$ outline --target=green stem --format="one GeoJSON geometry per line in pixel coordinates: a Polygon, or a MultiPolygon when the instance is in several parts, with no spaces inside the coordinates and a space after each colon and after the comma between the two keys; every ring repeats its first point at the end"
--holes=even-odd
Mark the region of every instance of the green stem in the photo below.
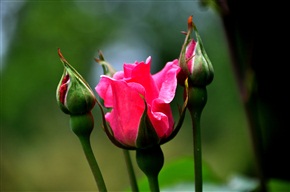
{"type": "Polygon", "coordinates": [[[150,175],[152,176],[147,176],[147,177],[149,184],[151,192],[158,192],[160,191],[159,186],[158,180],[158,176],[150,175]]]}
{"type": "Polygon", "coordinates": [[[91,112],[89,112],[85,114],[73,115],[70,116],[70,126],[73,132],[76,134],[80,141],[87,160],[93,174],[99,190],[101,192],[106,192],[107,190],[100,170],[94,155],[92,149],[90,141],[90,136],[94,126],[94,120],[93,116],[91,112]]]}
{"type": "Polygon", "coordinates": [[[85,154],[87,160],[91,169],[96,182],[99,190],[101,192],[107,192],[106,186],[103,179],[102,175],[97,162],[93,153],[90,142],[89,136],[78,136],[78,137],[80,141],[85,154]]]}
{"type": "Polygon", "coordinates": [[[158,175],[162,168],[164,163],[164,156],[162,151],[160,145],[156,145],[148,148],[137,149],[136,152],[136,157],[137,163],[140,169],[144,172],[147,177],[149,184],[151,192],[160,192],[158,180],[158,175]]]}
{"type": "Polygon", "coordinates": [[[202,190],[202,154],[201,141],[200,122],[200,114],[194,111],[190,111],[191,118],[192,120],[193,138],[193,144],[194,156],[194,160],[195,184],[195,191],[197,192],[201,192],[202,190]]]}
{"type": "Polygon", "coordinates": [[[136,178],[133,167],[129,151],[125,149],[123,149],[124,156],[128,172],[131,186],[131,188],[133,192],[137,192],[139,191],[137,183],[136,178]]]}
{"type": "Polygon", "coordinates": [[[190,87],[188,91],[189,97],[188,105],[188,109],[190,113],[192,122],[193,136],[193,142],[194,158],[195,186],[195,191],[198,192],[202,192],[203,188],[202,167],[202,155],[201,136],[200,121],[203,108],[204,108],[207,101],[207,94],[206,87],[190,87]]]}

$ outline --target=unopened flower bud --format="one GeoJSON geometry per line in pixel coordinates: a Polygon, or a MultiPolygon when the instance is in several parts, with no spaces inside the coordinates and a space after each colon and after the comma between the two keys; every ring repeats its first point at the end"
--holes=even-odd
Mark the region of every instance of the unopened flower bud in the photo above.
{"type": "Polygon", "coordinates": [[[204,48],[200,37],[196,27],[192,21],[192,16],[190,16],[188,20],[188,30],[184,44],[181,51],[179,60],[179,64],[182,70],[178,75],[178,80],[181,85],[184,85],[184,81],[187,77],[188,79],[189,86],[206,86],[212,82],[214,76],[214,72],[213,67],[210,61],[204,48]],[[191,39],[190,36],[192,29],[194,29],[196,38],[198,40],[191,39]]]}
{"type": "Polygon", "coordinates": [[[195,86],[206,86],[212,82],[214,74],[212,64],[203,48],[202,44],[199,40],[196,42],[193,40],[191,40],[187,47],[186,55],[187,61],[187,66],[189,70],[190,74],[189,75],[189,84],[195,86]]]}
{"type": "Polygon", "coordinates": [[[91,88],[81,75],[70,65],[62,55],[58,48],[58,53],[62,62],[64,66],[64,71],[61,79],[59,83],[57,88],[56,95],[57,102],[60,108],[64,113],[72,115],[80,115],[85,114],[91,111],[94,106],[96,102],[96,99],[91,88]]]}

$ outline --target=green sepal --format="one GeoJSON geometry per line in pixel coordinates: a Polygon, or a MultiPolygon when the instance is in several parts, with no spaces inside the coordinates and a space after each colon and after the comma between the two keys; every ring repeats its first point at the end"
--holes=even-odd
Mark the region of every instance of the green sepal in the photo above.
{"type": "Polygon", "coordinates": [[[183,44],[182,47],[178,61],[179,61],[179,65],[182,71],[178,74],[178,78],[177,78],[179,82],[178,83],[183,86],[185,84],[183,84],[185,80],[188,76],[190,73],[190,72],[187,66],[186,54],[186,48],[189,43],[191,40],[190,36],[193,28],[192,27],[192,17],[191,15],[188,19],[188,28],[187,32],[181,32],[186,34],[186,36],[183,44]]]}
{"type": "MultiPolygon", "coordinates": [[[[142,116],[140,122],[138,131],[138,135],[136,141],[136,148],[146,148],[151,147],[155,145],[159,144],[160,140],[147,114],[147,104],[144,98],[143,98],[145,106],[145,108],[142,116]]],[[[142,95],[141,97],[143,97],[142,95]]]]}
{"type": "MultiPolygon", "coordinates": [[[[70,75],[71,79],[70,78],[71,81],[68,88],[68,91],[65,104],[68,109],[70,112],[70,114],[82,114],[87,113],[87,112],[92,110],[94,106],[96,101],[95,102],[96,99],[93,93],[90,88],[88,88],[85,84],[81,82],[79,78],[70,75]]],[[[70,69],[68,69],[68,73],[70,74],[70,69]]]]}
{"type": "Polygon", "coordinates": [[[116,70],[111,66],[113,65],[109,64],[107,61],[106,62],[102,52],[100,50],[99,53],[99,58],[95,58],[95,61],[99,63],[102,67],[103,71],[103,74],[110,77],[114,77],[113,76],[116,72],[116,70]]]}
{"type": "Polygon", "coordinates": [[[185,87],[185,97],[183,105],[180,111],[180,116],[178,121],[175,127],[174,128],[174,129],[170,136],[166,138],[161,140],[160,144],[163,144],[171,140],[176,136],[180,129],[183,123],[185,116],[188,103],[188,79],[186,79],[184,83],[185,87]]]}
{"type": "Polygon", "coordinates": [[[192,72],[189,77],[189,82],[190,86],[205,86],[209,84],[213,81],[214,75],[214,71],[213,66],[204,48],[201,38],[195,25],[193,23],[193,28],[195,32],[195,35],[197,40],[195,50],[194,58],[194,63],[193,67],[192,72]]]}

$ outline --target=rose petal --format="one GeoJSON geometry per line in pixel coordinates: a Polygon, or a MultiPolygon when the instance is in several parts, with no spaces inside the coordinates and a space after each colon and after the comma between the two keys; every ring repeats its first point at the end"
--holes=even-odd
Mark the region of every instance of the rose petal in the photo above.
{"type": "Polygon", "coordinates": [[[136,140],[139,127],[140,120],[145,108],[143,99],[140,94],[144,93],[144,89],[139,85],[135,83],[128,84],[124,81],[117,81],[111,78],[107,78],[111,88],[112,97],[113,108],[111,112],[106,114],[105,118],[109,123],[113,131],[115,138],[122,143],[131,146],[135,146],[135,142],[136,140]]]}
{"type": "Polygon", "coordinates": [[[144,87],[146,91],[145,95],[145,99],[147,103],[151,104],[151,103],[154,99],[158,98],[159,92],[155,82],[150,73],[151,57],[148,57],[145,64],[144,62],[136,63],[139,65],[135,65],[135,66],[131,71],[131,77],[125,80],[128,82],[134,82],[138,83],[144,87]]]}
{"type": "Polygon", "coordinates": [[[178,73],[181,69],[178,65],[178,60],[176,59],[171,62],[168,62],[164,68],[159,72],[154,75],[153,76],[154,81],[156,84],[159,90],[159,94],[158,98],[166,103],[170,103],[173,99],[175,95],[177,84],[177,79],[176,77],[178,73]]]}
{"type": "Polygon", "coordinates": [[[171,109],[169,104],[165,103],[161,100],[160,99],[156,99],[155,101],[154,99],[152,106],[149,106],[148,109],[148,113],[147,113],[153,126],[155,129],[159,137],[162,138],[169,136],[172,132],[173,130],[174,120],[172,114],[171,109]]]}

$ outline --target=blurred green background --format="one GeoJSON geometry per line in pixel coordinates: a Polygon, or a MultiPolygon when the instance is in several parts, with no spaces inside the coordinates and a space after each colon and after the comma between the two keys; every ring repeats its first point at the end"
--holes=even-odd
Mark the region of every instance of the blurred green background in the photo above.
{"type": "MultiPolygon", "coordinates": [[[[228,54],[226,41],[220,17],[213,9],[202,6],[198,1],[119,1],[38,1],[1,1],[1,147],[1,190],[6,191],[95,191],[96,186],[78,139],[69,128],[69,117],[60,111],[56,103],[55,91],[63,71],[63,67],[57,54],[57,49],[60,48],[64,56],[74,68],[78,70],[93,88],[97,85],[102,69],[94,60],[98,50],[102,50],[106,60],[120,70],[124,62],[145,61],[148,56],[152,56],[152,73],[159,71],[166,62],[178,58],[185,36],[180,33],[187,30],[187,18],[191,14],[202,38],[207,53],[213,64],[215,72],[214,80],[208,87],[208,101],[202,115],[201,124],[202,128],[203,160],[209,164],[216,174],[226,180],[235,173],[247,174],[253,172],[253,154],[246,119],[234,78],[228,54]]],[[[95,128],[91,136],[92,146],[109,191],[120,191],[128,188],[129,183],[122,151],[112,144],[101,129],[100,111],[96,106],[93,110],[95,121],[95,128]]],[[[183,126],[175,138],[162,146],[165,157],[165,165],[183,156],[192,157],[192,134],[188,112],[183,126]]],[[[182,104],[182,89],[180,86],[173,105],[175,116],[178,117],[177,104],[182,104]]],[[[141,179],[144,175],[135,164],[134,150],[131,154],[137,177],[141,179]]]]}

